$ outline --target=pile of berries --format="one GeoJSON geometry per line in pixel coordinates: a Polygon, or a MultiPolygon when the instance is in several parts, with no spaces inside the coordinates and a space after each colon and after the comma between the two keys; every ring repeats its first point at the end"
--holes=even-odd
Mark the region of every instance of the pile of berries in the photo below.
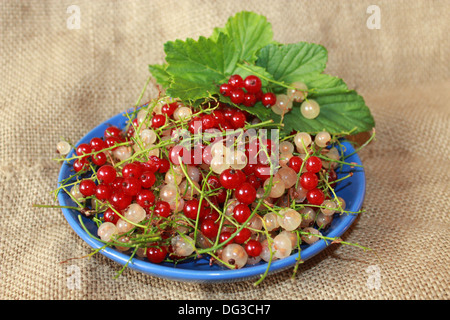
{"type": "MultiPolygon", "coordinates": [[[[97,221],[99,239],[120,251],[135,251],[136,256],[154,263],[171,262],[208,255],[212,262],[231,268],[240,268],[260,262],[288,257],[302,243],[311,244],[320,238],[322,230],[330,226],[334,214],[345,212],[345,201],[332,193],[337,179],[335,170],[340,158],[340,150],[330,145],[334,141],[328,132],[312,134],[300,131],[281,141],[244,135],[251,129],[264,128],[264,123],[237,108],[221,103],[206,103],[197,109],[170,98],[160,98],[142,107],[132,114],[133,119],[124,130],[110,125],[103,134],[77,146],[73,157],[64,159],[73,166],[73,180],[67,183],[70,197],[80,206],[80,212],[97,221]],[[195,138],[207,134],[216,133],[208,140],[195,138]]],[[[239,77],[231,77],[228,86],[222,85],[221,90],[237,104],[251,105],[261,92],[261,81],[249,75],[244,81],[239,77]]],[[[57,147],[60,154],[66,156],[72,147],[62,141],[57,147]]]]}
{"type": "Polygon", "coordinates": [[[257,76],[253,75],[249,75],[244,80],[239,74],[234,74],[229,78],[228,83],[224,83],[220,85],[220,93],[224,96],[230,98],[231,102],[238,106],[241,105],[248,107],[253,107],[259,100],[266,108],[270,108],[273,112],[279,115],[284,115],[292,110],[294,102],[301,103],[300,108],[301,114],[307,119],[315,119],[320,113],[320,105],[314,99],[307,99],[308,92],[308,88],[306,84],[302,82],[295,82],[289,85],[285,94],[275,94],[271,92],[263,92],[262,83],[261,79],[257,76]]]}

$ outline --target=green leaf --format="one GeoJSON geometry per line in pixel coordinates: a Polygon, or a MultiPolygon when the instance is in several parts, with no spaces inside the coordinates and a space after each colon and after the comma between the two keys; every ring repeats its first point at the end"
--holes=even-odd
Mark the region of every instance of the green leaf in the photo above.
{"type": "Polygon", "coordinates": [[[152,75],[156,80],[158,84],[160,84],[163,88],[167,88],[170,86],[171,80],[170,74],[166,71],[167,67],[167,64],[161,64],[163,65],[155,64],[153,65],[149,65],[149,70],[152,75]]]}
{"type": "Polygon", "coordinates": [[[297,81],[303,76],[313,73],[320,73],[324,71],[327,61],[327,50],[322,46],[317,44],[302,42],[297,43],[282,45],[271,44],[264,47],[259,51],[256,65],[264,68],[271,74],[272,74],[275,80],[284,82],[287,84],[297,81]]]}

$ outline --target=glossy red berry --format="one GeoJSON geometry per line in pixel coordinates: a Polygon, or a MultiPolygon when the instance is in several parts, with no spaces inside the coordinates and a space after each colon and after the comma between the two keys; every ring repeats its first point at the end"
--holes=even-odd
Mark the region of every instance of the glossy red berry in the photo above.
{"type": "Polygon", "coordinates": [[[262,84],[260,78],[254,75],[250,75],[246,77],[244,81],[244,87],[248,93],[256,93],[259,91],[260,91],[262,84]]]}
{"type": "Polygon", "coordinates": [[[148,208],[152,206],[155,202],[155,197],[152,191],[145,189],[143,189],[139,191],[136,196],[136,201],[140,206],[144,208],[148,208]]]}
{"type": "MultiPolygon", "coordinates": [[[[232,234],[231,232],[225,231],[223,233],[222,231],[220,235],[219,236],[219,243],[223,243],[229,239],[231,238],[232,234]]],[[[233,243],[233,240],[231,240],[224,245],[226,246],[230,244],[233,243]]]]}
{"type": "Polygon", "coordinates": [[[302,165],[303,161],[300,157],[296,156],[292,156],[289,160],[287,164],[287,166],[294,170],[297,173],[299,173],[302,165]]]}
{"type": "Polygon", "coordinates": [[[211,114],[206,114],[201,117],[202,124],[202,129],[205,130],[211,129],[215,127],[216,126],[216,122],[214,116],[211,114]]]}
{"type": "Polygon", "coordinates": [[[92,151],[99,151],[107,147],[105,141],[100,138],[96,137],[93,137],[90,142],[90,146],[92,149],[92,151]]]}
{"type": "Polygon", "coordinates": [[[166,118],[165,115],[159,114],[155,115],[154,115],[151,121],[151,127],[154,128],[159,128],[163,126],[166,122],[166,118]]]}
{"type": "Polygon", "coordinates": [[[300,177],[300,183],[303,188],[307,190],[311,190],[317,187],[319,179],[318,178],[316,174],[311,172],[304,172],[300,177]]]}
{"type": "Polygon", "coordinates": [[[158,170],[161,173],[166,173],[170,168],[170,162],[166,159],[162,159],[161,158],[160,163],[158,170]]]}
{"type": "Polygon", "coordinates": [[[231,91],[232,87],[230,84],[226,83],[222,84],[221,84],[219,89],[221,94],[225,96],[229,96],[231,91]]]}
{"type": "Polygon", "coordinates": [[[231,75],[228,81],[228,84],[232,86],[234,88],[242,88],[244,86],[244,82],[243,78],[239,75],[237,74],[231,75]]]}
{"type": "Polygon", "coordinates": [[[247,204],[243,204],[242,203],[237,205],[236,206],[233,211],[233,216],[236,220],[237,222],[242,224],[243,223],[247,221],[251,214],[251,211],[247,204]]]}
{"type": "Polygon", "coordinates": [[[136,162],[130,162],[132,163],[127,163],[122,169],[122,177],[126,178],[130,177],[139,178],[142,172],[142,168],[140,164],[136,162]]]}
{"type": "Polygon", "coordinates": [[[307,198],[308,203],[312,204],[313,205],[320,205],[324,202],[325,198],[325,196],[323,192],[319,189],[318,188],[314,188],[314,189],[308,191],[306,196],[307,198]]]}
{"type": "Polygon", "coordinates": [[[214,221],[215,220],[209,219],[204,219],[200,225],[200,229],[203,235],[210,239],[212,239],[216,237],[218,233],[219,229],[219,224],[214,221]]]}
{"type": "Polygon", "coordinates": [[[156,181],[156,177],[154,173],[152,171],[148,170],[143,172],[142,172],[139,178],[141,185],[141,187],[147,189],[152,187],[156,181]]]}
{"type": "Polygon", "coordinates": [[[114,136],[110,136],[105,139],[105,143],[108,148],[113,148],[110,150],[114,150],[118,148],[113,146],[117,145],[123,141],[119,138],[114,136]]]}
{"type": "Polygon", "coordinates": [[[96,189],[95,194],[96,198],[99,200],[108,200],[110,197],[112,193],[112,189],[111,186],[104,184],[99,184],[96,189]]]}
{"type": "Polygon", "coordinates": [[[246,182],[238,186],[235,191],[235,196],[237,200],[241,203],[249,205],[250,204],[254,202],[256,198],[256,190],[250,183],[246,182]]]}
{"type": "Polygon", "coordinates": [[[321,159],[316,156],[311,156],[306,160],[305,167],[307,171],[314,173],[318,173],[322,168],[322,163],[321,159]]]}
{"type": "Polygon", "coordinates": [[[166,257],[168,252],[166,248],[163,246],[156,247],[152,247],[154,246],[147,248],[146,255],[148,260],[152,263],[158,264],[162,262],[163,262],[166,257]]]}
{"type": "Polygon", "coordinates": [[[83,143],[76,148],[76,152],[77,156],[80,156],[91,153],[92,152],[92,148],[89,144],[83,143]]]}
{"type": "Polygon", "coordinates": [[[243,103],[245,99],[245,92],[242,90],[244,89],[236,88],[238,89],[234,89],[230,92],[230,96],[231,102],[237,105],[239,105],[243,103]]]}
{"type": "Polygon", "coordinates": [[[102,152],[92,155],[91,159],[94,164],[98,166],[101,166],[105,164],[107,160],[106,154],[103,152],[102,152]]]}
{"type": "Polygon", "coordinates": [[[255,173],[254,171],[255,176],[261,180],[263,182],[267,180],[270,176],[270,168],[268,165],[258,164],[255,167],[255,173]]]}
{"type": "Polygon", "coordinates": [[[246,118],[245,114],[241,111],[237,111],[232,115],[231,119],[231,123],[234,129],[244,128],[246,122],[246,118]]]}
{"type": "Polygon", "coordinates": [[[276,95],[273,93],[269,92],[262,94],[261,100],[262,104],[266,107],[270,107],[274,105],[275,105],[276,101],[276,95]]]}
{"type": "Polygon", "coordinates": [[[178,103],[177,102],[173,102],[175,103],[167,104],[163,105],[161,108],[161,112],[169,117],[171,117],[175,111],[178,107],[178,103]]]}
{"type": "Polygon", "coordinates": [[[110,222],[114,224],[116,224],[119,219],[120,219],[119,215],[118,215],[110,208],[108,208],[104,213],[103,217],[105,222],[110,222]]]}
{"type": "Polygon", "coordinates": [[[257,100],[255,94],[251,93],[246,93],[244,96],[244,103],[243,101],[244,106],[248,107],[252,107],[256,104],[257,100]]]}
{"type": "Polygon", "coordinates": [[[184,205],[183,211],[186,217],[190,218],[191,219],[196,220],[199,212],[199,200],[195,199],[191,199],[187,201],[186,201],[184,205]]]}
{"type": "Polygon", "coordinates": [[[109,200],[109,201],[114,208],[120,211],[126,208],[130,205],[132,201],[132,197],[128,195],[122,191],[117,191],[113,192],[109,200]]]}
{"type": "Polygon", "coordinates": [[[158,216],[164,217],[166,218],[170,216],[171,212],[170,204],[168,202],[164,201],[157,201],[155,204],[154,210],[154,214],[155,214],[158,216]]]}
{"type": "Polygon", "coordinates": [[[89,163],[87,159],[85,158],[79,158],[81,159],[76,159],[73,164],[74,171],[78,173],[79,172],[87,171],[89,168],[89,163]]]}
{"type": "Polygon", "coordinates": [[[116,191],[122,191],[122,186],[124,178],[119,176],[118,176],[109,184],[111,187],[113,192],[116,191]]]}
{"type": "Polygon", "coordinates": [[[124,178],[122,185],[122,189],[124,193],[130,196],[134,196],[138,194],[142,187],[140,182],[137,178],[131,177],[126,177],[128,178],[124,178]]]}
{"type": "Polygon", "coordinates": [[[113,166],[109,165],[104,165],[98,169],[97,172],[97,178],[102,182],[108,184],[113,182],[117,175],[116,170],[113,166]]]}
{"type": "Polygon", "coordinates": [[[246,242],[251,236],[251,232],[248,228],[244,228],[236,234],[234,238],[234,242],[239,243],[237,244],[242,244],[246,242]]]}
{"type": "Polygon", "coordinates": [[[220,174],[219,179],[222,186],[227,189],[235,189],[241,184],[245,181],[246,178],[244,173],[240,170],[232,169],[226,169],[220,174]]]}
{"type": "Polygon", "coordinates": [[[120,138],[121,132],[121,131],[118,127],[114,126],[111,126],[104,130],[104,136],[105,138],[112,137],[120,138]]]}
{"type": "Polygon", "coordinates": [[[256,257],[260,255],[262,251],[262,245],[259,241],[251,239],[246,243],[245,247],[244,247],[248,255],[252,257],[256,257]]]}
{"type": "Polygon", "coordinates": [[[86,179],[81,181],[79,187],[79,191],[86,197],[94,195],[96,191],[96,187],[97,187],[94,181],[92,180],[86,179]]]}

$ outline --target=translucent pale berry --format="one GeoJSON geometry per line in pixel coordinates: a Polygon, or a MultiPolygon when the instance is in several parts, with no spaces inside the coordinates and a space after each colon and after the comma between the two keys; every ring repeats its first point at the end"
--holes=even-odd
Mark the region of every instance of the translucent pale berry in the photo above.
{"type": "Polygon", "coordinates": [[[314,100],[310,99],[308,100],[303,102],[300,107],[301,114],[307,119],[315,119],[320,113],[320,107],[318,103],[314,100]]]}

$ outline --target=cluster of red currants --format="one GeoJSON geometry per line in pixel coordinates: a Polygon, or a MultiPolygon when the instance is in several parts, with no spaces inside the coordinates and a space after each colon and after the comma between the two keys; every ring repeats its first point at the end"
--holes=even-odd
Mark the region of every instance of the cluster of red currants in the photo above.
{"type": "Polygon", "coordinates": [[[232,103],[238,105],[242,105],[248,107],[253,107],[260,100],[265,107],[270,107],[276,104],[276,96],[274,93],[270,92],[263,93],[262,88],[262,84],[261,79],[257,76],[253,75],[249,75],[244,80],[239,74],[235,74],[229,77],[228,82],[220,85],[220,92],[223,96],[230,97],[232,103]]]}

